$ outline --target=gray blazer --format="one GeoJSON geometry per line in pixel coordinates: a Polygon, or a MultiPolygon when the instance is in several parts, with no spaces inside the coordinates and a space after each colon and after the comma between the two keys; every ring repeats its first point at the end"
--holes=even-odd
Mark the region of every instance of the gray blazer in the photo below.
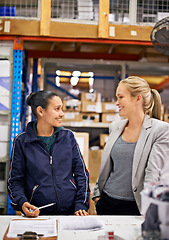
{"type": "MultiPolygon", "coordinates": [[[[151,118],[147,114],[145,116],[140,135],[136,145],[134,154],[132,172],[132,187],[135,199],[138,206],[139,210],[141,210],[141,197],[140,193],[144,186],[144,182],[154,182],[159,181],[160,177],[160,172],[165,162],[169,160],[169,124],[166,122],[151,118]]],[[[112,122],[109,128],[109,137],[105,146],[103,153],[99,177],[94,189],[93,198],[101,195],[104,186],[106,182],[113,167],[112,162],[110,158],[110,153],[113,146],[115,142],[122,132],[128,121],[127,119],[123,120],[117,121],[112,122]]]]}

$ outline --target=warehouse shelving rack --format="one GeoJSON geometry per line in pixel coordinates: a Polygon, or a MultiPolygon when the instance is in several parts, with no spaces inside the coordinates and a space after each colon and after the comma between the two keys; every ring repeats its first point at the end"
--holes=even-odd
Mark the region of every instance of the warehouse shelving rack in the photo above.
{"type": "MultiPolygon", "coordinates": [[[[13,75],[12,94],[11,115],[10,143],[10,156],[11,154],[13,141],[17,134],[18,135],[20,131],[20,121],[21,103],[21,91],[22,73],[22,68],[23,54],[23,50],[17,49],[15,50],[14,50],[13,69],[13,75]]],[[[11,206],[11,200],[8,195],[8,200],[7,213],[10,215],[15,213],[11,206]]]]}

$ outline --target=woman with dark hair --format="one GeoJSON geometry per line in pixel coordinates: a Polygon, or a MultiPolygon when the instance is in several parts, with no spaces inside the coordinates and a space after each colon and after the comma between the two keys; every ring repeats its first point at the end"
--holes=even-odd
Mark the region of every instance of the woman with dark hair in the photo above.
{"type": "Polygon", "coordinates": [[[9,195],[12,200],[11,204],[14,209],[22,211],[27,216],[32,217],[36,217],[40,214],[45,215],[69,215],[74,214],[78,216],[88,215],[90,189],[89,191],[89,175],[73,133],[69,130],[65,129],[61,126],[61,122],[64,115],[62,108],[62,101],[56,94],[50,91],[38,91],[38,92],[30,94],[27,99],[27,104],[31,106],[32,112],[36,119],[37,120],[28,123],[26,131],[20,134],[14,139],[10,165],[10,171],[8,181],[8,191],[9,195]],[[38,209],[40,207],[45,205],[49,206],[40,210],[38,209]]]}
{"type": "Polygon", "coordinates": [[[127,118],[122,120],[112,122],[109,129],[110,133],[104,149],[101,165],[99,177],[94,190],[93,196],[96,206],[97,214],[102,215],[140,215],[141,205],[141,197],[140,193],[142,190],[145,182],[155,182],[160,180],[160,172],[165,162],[167,162],[169,154],[169,124],[160,120],[161,116],[161,99],[159,93],[154,89],[151,90],[147,82],[143,79],[136,76],[132,76],[119,82],[116,92],[117,99],[116,104],[119,109],[119,116],[127,118]]]}

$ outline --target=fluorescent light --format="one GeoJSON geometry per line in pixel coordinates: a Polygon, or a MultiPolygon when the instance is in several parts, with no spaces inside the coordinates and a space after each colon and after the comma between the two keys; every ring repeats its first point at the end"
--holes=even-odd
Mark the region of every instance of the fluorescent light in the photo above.
{"type": "Polygon", "coordinates": [[[90,77],[89,80],[89,85],[93,86],[94,80],[94,78],[90,77]]]}
{"type": "Polygon", "coordinates": [[[79,71],[73,71],[72,76],[75,77],[79,77],[81,74],[81,72],[79,71]]]}
{"type": "Polygon", "coordinates": [[[71,77],[70,82],[72,86],[76,86],[79,80],[79,78],[77,77],[71,77]]]}
{"type": "Polygon", "coordinates": [[[56,86],[60,87],[60,79],[58,75],[55,79],[56,86]]]}
{"type": "Polygon", "coordinates": [[[60,70],[57,70],[56,73],[59,77],[60,75],[60,70]]]}
{"type": "Polygon", "coordinates": [[[88,72],[88,75],[91,77],[95,76],[94,75],[94,73],[92,72],[88,72]]]}

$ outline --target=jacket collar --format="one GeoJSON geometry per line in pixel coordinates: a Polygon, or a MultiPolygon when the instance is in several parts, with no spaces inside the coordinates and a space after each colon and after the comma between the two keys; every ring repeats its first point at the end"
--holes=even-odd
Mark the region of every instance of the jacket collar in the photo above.
{"type": "Polygon", "coordinates": [[[33,125],[35,121],[32,121],[28,123],[26,129],[26,133],[25,142],[30,142],[38,140],[37,136],[33,128],[33,125]]]}
{"type": "MultiPolygon", "coordinates": [[[[31,142],[39,140],[34,130],[33,126],[35,123],[35,121],[32,121],[27,124],[26,133],[25,142],[31,142]]],[[[61,128],[57,128],[59,129],[54,132],[60,132],[58,133],[62,132],[62,134],[60,134],[59,138],[63,136],[64,135],[62,130],[64,130],[64,129],[63,127],[59,127],[61,128]]]]}

